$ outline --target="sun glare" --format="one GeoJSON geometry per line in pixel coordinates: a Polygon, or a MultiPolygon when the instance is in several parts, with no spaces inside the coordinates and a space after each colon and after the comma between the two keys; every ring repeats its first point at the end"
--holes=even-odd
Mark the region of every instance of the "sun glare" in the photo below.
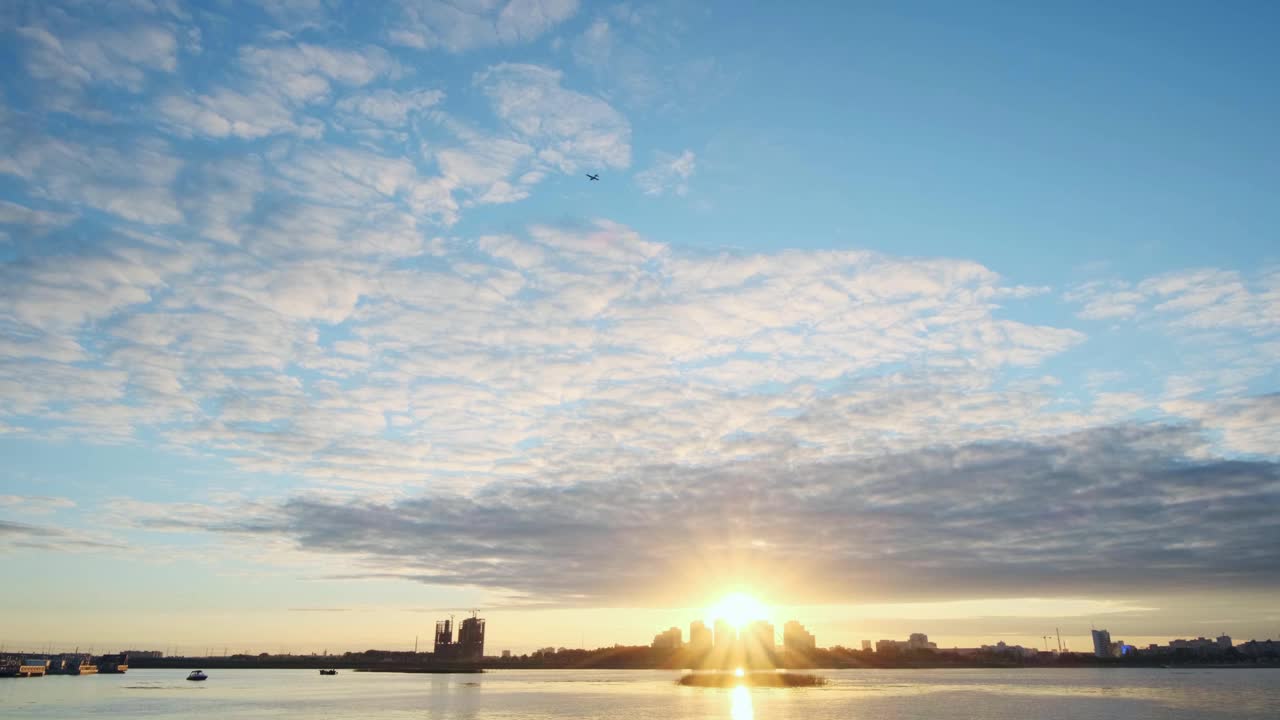
{"type": "Polygon", "coordinates": [[[740,630],[749,623],[756,620],[767,618],[767,609],[761,602],[750,596],[743,593],[731,593],[723,598],[708,611],[708,620],[713,623],[717,620],[724,620],[735,628],[740,630]]]}

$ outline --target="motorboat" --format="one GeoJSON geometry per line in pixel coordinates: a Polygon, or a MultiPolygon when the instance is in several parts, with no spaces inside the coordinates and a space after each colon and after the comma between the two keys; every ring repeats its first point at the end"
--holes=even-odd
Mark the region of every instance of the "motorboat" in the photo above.
{"type": "Polygon", "coordinates": [[[319,672],[320,675],[336,675],[337,673],[336,669],[320,669],[319,672]]]}
{"type": "Polygon", "coordinates": [[[206,680],[208,676],[201,670],[194,670],[188,675],[186,679],[190,681],[202,681],[206,680]]]}

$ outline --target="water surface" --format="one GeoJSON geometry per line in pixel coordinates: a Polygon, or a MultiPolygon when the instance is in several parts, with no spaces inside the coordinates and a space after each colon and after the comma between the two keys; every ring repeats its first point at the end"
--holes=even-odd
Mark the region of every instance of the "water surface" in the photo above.
{"type": "Polygon", "coordinates": [[[196,717],[331,720],[412,718],[416,720],[473,719],[533,720],[547,718],[729,718],[733,720],[800,720],[985,718],[989,720],[1123,718],[1127,720],[1188,719],[1274,720],[1280,707],[1280,669],[1192,669],[848,670],[823,672],[829,684],[816,688],[715,689],[677,686],[677,673],[662,671],[493,671],[477,675],[410,675],[343,672],[328,678],[312,670],[211,670],[205,683],[186,682],[187,670],[130,670],[126,675],[0,679],[0,716],[8,719],[151,718],[156,719],[196,717]]]}

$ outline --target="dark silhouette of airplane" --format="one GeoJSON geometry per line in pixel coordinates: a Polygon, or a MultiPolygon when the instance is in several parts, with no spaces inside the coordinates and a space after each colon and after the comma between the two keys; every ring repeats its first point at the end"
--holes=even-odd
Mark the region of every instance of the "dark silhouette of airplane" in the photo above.
{"type": "Polygon", "coordinates": [[[589,179],[589,181],[597,181],[600,179],[599,178],[598,174],[588,174],[586,175],[589,179]]]}

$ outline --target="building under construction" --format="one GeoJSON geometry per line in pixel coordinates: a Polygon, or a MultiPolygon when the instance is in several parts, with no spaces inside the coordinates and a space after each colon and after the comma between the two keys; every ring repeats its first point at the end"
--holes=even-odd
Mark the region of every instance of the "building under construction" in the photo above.
{"type": "Polygon", "coordinates": [[[471,617],[464,619],[458,627],[458,637],[455,643],[453,639],[453,618],[436,622],[434,649],[434,659],[438,661],[451,661],[472,662],[482,660],[484,653],[485,620],[477,617],[473,610],[471,617]]]}

